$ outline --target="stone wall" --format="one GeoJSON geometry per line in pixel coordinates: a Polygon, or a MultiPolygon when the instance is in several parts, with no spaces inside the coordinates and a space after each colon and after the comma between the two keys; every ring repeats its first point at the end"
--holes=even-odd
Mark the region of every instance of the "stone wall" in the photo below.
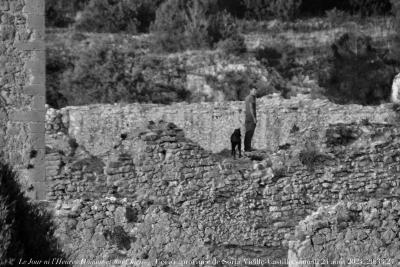
{"type": "MultiPolygon", "coordinates": [[[[62,116],[56,112],[51,118],[47,133],[47,151],[46,156],[49,187],[48,200],[54,204],[58,227],[58,235],[64,244],[64,248],[74,261],[84,258],[94,260],[135,259],[161,266],[154,260],[219,260],[221,264],[238,261],[236,265],[247,266],[249,260],[258,259],[266,264],[286,261],[288,241],[293,238],[296,225],[302,220],[323,205],[334,204],[341,200],[364,201],[372,198],[399,197],[398,182],[400,155],[400,131],[397,125],[385,123],[372,123],[366,120],[358,123],[339,123],[325,126],[323,136],[319,136],[320,143],[317,147],[315,138],[306,139],[297,151],[285,145],[273,152],[259,151],[244,158],[234,160],[222,153],[213,154],[184,136],[184,132],[174,124],[165,122],[148,124],[128,132],[119,134],[107,153],[95,155],[69,135],[62,116]]],[[[355,118],[363,118],[363,114],[356,114],[355,118]]],[[[173,262],[166,266],[179,266],[173,262]]]]}
{"type": "Polygon", "coordinates": [[[31,197],[37,199],[42,199],[46,193],[44,167],[44,134],[45,128],[44,124],[45,114],[45,72],[44,35],[44,0],[0,0],[0,15],[1,19],[0,26],[0,152],[2,158],[20,172],[20,178],[24,188],[31,197]]]}
{"type": "Polygon", "coordinates": [[[350,31],[355,31],[367,36],[371,37],[373,42],[382,45],[383,38],[389,39],[396,34],[390,26],[391,24],[390,18],[374,18],[363,25],[358,24],[354,22],[347,22],[343,25],[335,27],[330,22],[325,19],[312,19],[301,22],[297,21],[295,23],[289,22],[284,23],[277,21],[271,21],[264,26],[264,29],[268,29],[267,33],[251,33],[245,35],[245,39],[248,49],[254,49],[265,46],[270,47],[278,47],[282,45],[282,43],[289,44],[295,47],[316,49],[320,47],[328,47],[340,36],[350,31]],[[283,32],[281,31],[286,28],[290,29],[283,32]]]}
{"type": "Polygon", "coordinates": [[[296,240],[290,241],[288,261],[290,267],[301,266],[310,267],[318,264],[332,266],[348,266],[352,265],[367,266],[371,265],[376,266],[398,266],[400,262],[400,257],[399,253],[400,247],[398,222],[400,214],[400,203],[398,199],[391,199],[379,200],[373,199],[367,202],[341,202],[332,206],[322,207],[302,221],[296,229],[296,240]]]}
{"type": "MultiPolygon", "coordinates": [[[[235,128],[244,127],[244,103],[239,102],[232,102],[191,104],[176,104],[167,106],[150,104],[108,105],[95,105],[75,107],[69,107],[59,110],[48,109],[47,125],[48,129],[64,128],[71,137],[75,138],[78,143],[82,145],[93,155],[101,155],[109,152],[113,144],[122,133],[134,134],[135,129],[146,126],[148,121],[162,120],[172,122],[184,130],[186,136],[197,143],[206,150],[217,152],[230,148],[230,136],[235,128]]],[[[304,95],[295,98],[287,99],[276,97],[257,99],[257,109],[258,123],[254,137],[255,148],[275,151],[282,145],[290,144],[293,148],[300,144],[303,144],[305,139],[314,139],[316,144],[322,144],[328,124],[358,122],[362,121],[395,123],[399,123],[398,115],[391,110],[391,104],[364,107],[357,105],[337,105],[325,100],[313,100],[304,95]]],[[[244,128],[241,133],[244,135],[244,128]]]]}

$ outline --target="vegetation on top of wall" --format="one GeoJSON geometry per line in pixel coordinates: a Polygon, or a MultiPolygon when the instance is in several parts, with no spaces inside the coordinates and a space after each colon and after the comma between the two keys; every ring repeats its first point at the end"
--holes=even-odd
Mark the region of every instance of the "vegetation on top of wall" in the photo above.
{"type": "Polygon", "coordinates": [[[50,214],[37,204],[31,203],[22,193],[17,179],[17,175],[10,166],[0,161],[0,256],[0,261],[5,265],[16,265],[19,259],[26,260],[44,260],[57,258],[65,261],[66,257],[58,248],[57,241],[53,234],[55,229],[50,214]]]}
{"type": "Polygon", "coordinates": [[[315,167],[319,164],[319,158],[321,157],[320,153],[317,148],[315,143],[310,142],[306,142],[303,149],[300,151],[299,156],[299,160],[303,165],[307,167],[308,170],[313,171],[314,171],[315,167]]]}

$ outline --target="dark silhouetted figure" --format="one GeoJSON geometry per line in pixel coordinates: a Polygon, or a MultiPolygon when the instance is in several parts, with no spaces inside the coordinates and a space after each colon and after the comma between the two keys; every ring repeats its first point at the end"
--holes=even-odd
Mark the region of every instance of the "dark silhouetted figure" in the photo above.
{"type": "Polygon", "coordinates": [[[233,157],[234,159],[236,156],[236,148],[237,148],[239,153],[239,157],[241,157],[241,133],[240,129],[235,129],[232,135],[231,136],[231,154],[233,157]]]}

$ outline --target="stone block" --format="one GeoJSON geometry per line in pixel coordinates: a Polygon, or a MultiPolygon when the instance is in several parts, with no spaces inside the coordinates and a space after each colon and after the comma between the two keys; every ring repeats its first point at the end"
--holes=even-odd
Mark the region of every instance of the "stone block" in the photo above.
{"type": "Polygon", "coordinates": [[[45,182],[34,182],[33,185],[35,193],[35,199],[38,200],[46,200],[48,189],[48,187],[45,182]]]}
{"type": "Polygon", "coordinates": [[[39,132],[34,132],[36,133],[31,133],[30,139],[31,147],[34,149],[43,149],[45,146],[45,136],[44,134],[39,132]]]}
{"type": "Polygon", "coordinates": [[[45,104],[46,100],[44,96],[35,96],[33,97],[32,106],[32,110],[38,111],[42,111],[45,112],[45,104]]]}
{"type": "Polygon", "coordinates": [[[33,14],[29,14],[28,18],[27,19],[27,27],[31,29],[33,29],[37,31],[42,32],[44,33],[45,25],[45,16],[43,15],[33,14]]]}
{"type": "Polygon", "coordinates": [[[16,43],[15,42],[15,47],[20,50],[25,51],[43,51],[45,48],[45,42],[41,40],[33,40],[35,41],[28,42],[24,42],[20,41],[16,43]]]}
{"type": "Polygon", "coordinates": [[[45,1],[43,0],[27,0],[26,2],[25,0],[25,5],[22,11],[27,14],[32,15],[30,14],[43,15],[45,14],[45,1]]]}
{"type": "Polygon", "coordinates": [[[14,111],[9,115],[9,119],[12,121],[19,122],[44,122],[45,120],[45,112],[41,111],[14,111]]]}
{"type": "Polygon", "coordinates": [[[28,174],[31,178],[34,181],[39,183],[40,182],[45,182],[46,180],[46,173],[44,163],[44,161],[42,165],[36,165],[35,168],[31,169],[28,170],[28,174]]]}
{"type": "Polygon", "coordinates": [[[45,133],[45,123],[43,122],[36,122],[34,123],[29,123],[29,128],[31,133],[39,133],[44,135],[45,133]]]}
{"type": "Polygon", "coordinates": [[[37,96],[42,96],[44,97],[46,92],[45,85],[43,84],[32,84],[34,85],[29,85],[24,87],[24,93],[28,95],[37,96]]]}

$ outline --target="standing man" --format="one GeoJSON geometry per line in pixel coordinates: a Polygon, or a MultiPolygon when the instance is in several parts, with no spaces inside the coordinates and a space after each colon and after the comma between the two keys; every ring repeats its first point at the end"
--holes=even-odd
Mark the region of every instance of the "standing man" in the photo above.
{"type": "Polygon", "coordinates": [[[256,118],[256,99],[257,89],[253,87],[250,91],[249,95],[245,98],[245,129],[244,150],[246,151],[250,151],[252,150],[251,143],[252,138],[255,130],[257,121],[256,118]]]}

